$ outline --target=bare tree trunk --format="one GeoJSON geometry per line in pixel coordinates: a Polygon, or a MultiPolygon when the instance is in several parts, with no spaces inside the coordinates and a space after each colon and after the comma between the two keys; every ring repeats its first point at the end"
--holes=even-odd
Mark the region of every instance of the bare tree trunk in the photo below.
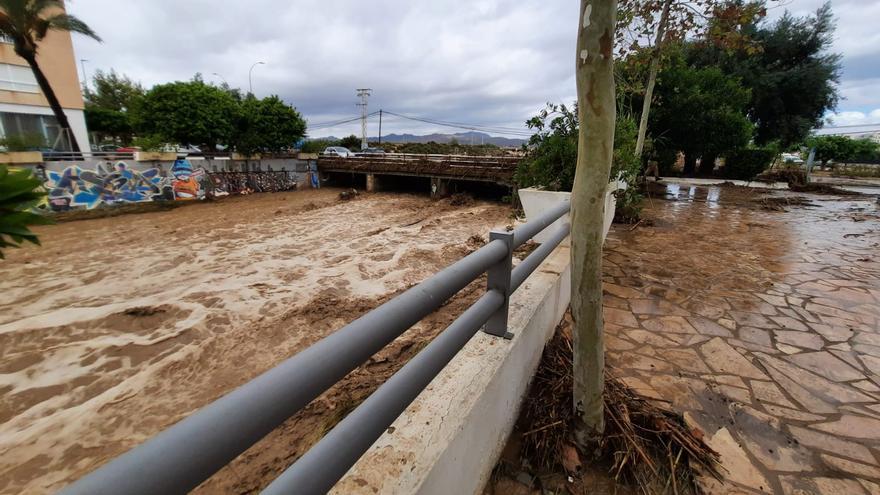
{"type": "Polygon", "coordinates": [[[649,76],[644,97],[635,152],[635,157],[641,157],[643,151],[653,93],[659,68],[661,56],[661,46],[668,22],[669,11],[672,0],[666,0],[663,5],[663,8],[656,35],[651,61],[649,76]]]}
{"type": "Polygon", "coordinates": [[[604,388],[604,351],[601,266],[604,202],[612,161],[616,111],[613,69],[613,45],[617,6],[617,0],[581,0],[581,17],[578,21],[576,76],[578,96],[579,132],[578,157],[572,197],[572,230],[571,234],[572,284],[571,304],[574,323],[573,335],[574,345],[574,411],[578,422],[575,438],[582,447],[588,446],[600,438],[604,430],[603,392],[604,388]]]}
{"type": "Polygon", "coordinates": [[[686,177],[690,177],[694,175],[696,170],[697,154],[696,152],[685,152],[684,157],[684,165],[682,175],[686,177]]]}
{"type": "Polygon", "coordinates": [[[35,53],[17,53],[24,58],[30,66],[40,88],[47,100],[61,129],[66,132],[70,140],[71,146],[73,152],[80,152],[80,148],[77,141],[76,137],[72,131],[66,115],[48,80],[37,62],[35,53]]]}

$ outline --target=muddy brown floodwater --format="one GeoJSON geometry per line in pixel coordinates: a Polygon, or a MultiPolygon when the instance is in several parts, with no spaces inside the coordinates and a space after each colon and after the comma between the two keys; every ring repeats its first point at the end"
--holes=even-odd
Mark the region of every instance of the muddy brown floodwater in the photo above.
{"type": "Polygon", "coordinates": [[[607,363],[633,388],[683,414],[689,424],[704,432],[707,443],[720,454],[725,473],[724,484],[708,478],[699,480],[707,493],[770,494],[880,494],[880,207],[873,196],[850,197],[804,194],[791,206],[767,208],[766,196],[792,199],[791,192],[772,193],[733,187],[696,187],[671,184],[646,203],[645,228],[615,227],[606,244],[604,273],[607,363]]]}
{"type": "MultiPolygon", "coordinates": [[[[499,204],[475,201],[461,206],[412,195],[371,194],[349,201],[338,201],[339,190],[326,189],[231,198],[167,211],[72,222],[36,229],[44,245],[9,251],[7,260],[0,263],[0,455],[0,494],[53,492],[141,442],[481,245],[489,230],[510,224],[510,209],[499,204]]],[[[202,492],[245,493],[259,490],[463,310],[483,289],[476,281],[447,305],[415,327],[199,488],[202,492]]]]}

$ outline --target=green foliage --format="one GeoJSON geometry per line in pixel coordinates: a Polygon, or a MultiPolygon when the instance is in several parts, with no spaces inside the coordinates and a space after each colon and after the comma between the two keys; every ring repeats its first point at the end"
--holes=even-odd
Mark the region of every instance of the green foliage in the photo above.
{"type": "Polygon", "coordinates": [[[795,17],[787,12],[773,24],[751,24],[744,28],[760,49],[754,52],[721,49],[708,43],[691,43],[688,58],[691,63],[704,67],[720,67],[725,73],[738,77],[752,93],[747,109],[749,117],[756,125],[755,141],[761,145],[776,141],[784,148],[802,142],[813,128],[819,127],[826,112],[834,108],[838,100],[837,83],[841,68],[840,55],[827,52],[832,45],[835,26],[830,3],[826,3],[813,16],[795,17]]]}
{"type": "Polygon", "coordinates": [[[92,87],[85,92],[85,99],[86,105],[109,110],[124,112],[133,108],[145,94],[145,90],[140,84],[133,81],[127,76],[120,74],[111,69],[108,73],[97,69],[92,79],[92,87]]]}
{"type": "Polygon", "coordinates": [[[87,128],[92,132],[98,133],[99,137],[98,141],[103,141],[108,138],[121,141],[125,144],[131,141],[132,127],[128,113],[123,111],[110,109],[94,106],[87,104],[84,112],[87,128]]]}
{"type": "Polygon", "coordinates": [[[353,134],[347,137],[343,138],[338,142],[337,146],[341,146],[353,151],[360,150],[361,146],[361,139],[353,134]]]}
{"type": "Polygon", "coordinates": [[[87,89],[85,93],[85,113],[86,123],[89,131],[98,134],[98,140],[103,141],[108,139],[121,144],[129,144],[132,140],[133,128],[131,110],[139,105],[145,93],[144,88],[126,76],[117,73],[113,70],[106,72],[97,70],[92,80],[92,88],[87,89]]]}
{"type": "MultiPolygon", "coordinates": [[[[529,140],[526,157],[520,162],[515,175],[515,180],[519,188],[536,187],[559,191],[571,191],[577,162],[578,144],[578,121],[576,104],[570,108],[565,105],[548,104],[538,115],[526,122],[529,127],[537,131],[529,140]]],[[[610,177],[615,178],[619,176],[633,186],[641,166],[640,160],[634,154],[638,129],[634,119],[624,115],[618,115],[615,128],[613,159],[610,177]]],[[[631,187],[626,191],[617,194],[619,217],[629,221],[638,217],[641,196],[635,188],[631,187]]]]}
{"type": "Polygon", "coordinates": [[[277,152],[292,148],[294,143],[301,139],[305,134],[306,124],[303,118],[294,108],[287,105],[277,96],[272,96],[257,100],[253,95],[249,95],[240,103],[233,134],[230,143],[237,152],[247,155],[262,152],[277,152]]]}
{"type": "Polygon", "coordinates": [[[188,82],[175,82],[155,86],[146,93],[141,103],[133,110],[135,126],[140,134],[156,136],[168,142],[187,145],[199,145],[207,149],[213,149],[215,145],[229,143],[233,136],[238,112],[238,103],[228,91],[206,84],[197,77],[188,82]]]}
{"type": "Polygon", "coordinates": [[[811,137],[806,142],[808,147],[815,148],[816,152],[815,158],[824,166],[829,162],[852,162],[867,161],[872,162],[880,159],[880,144],[868,139],[853,139],[849,137],[828,135],[811,137]]]}
{"type": "Polygon", "coordinates": [[[536,116],[525,122],[529,128],[536,131],[530,138],[527,145],[527,154],[518,166],[515,176],[515,181],[519,187],[542,187],[549,190],[560,191],[571,191],[573,184],[577,158],[578,134],[578,121],[576,105],[570,108],[563,104],[559,105],[548,103],[546,107],[536,116]]]}
{"type": "Polygon", "coordinates": [[[0,259],[4,259],[3,248],[18,247],[26,241],[39,245],[38,237],[27,227],[33,225],[52,223],[50,219],[30,211],[39,204],[45,194],[40,188],[41,182],[27,170],[21,170],[10,172],[5,165],[0,165],[0,259]]]}
{"type": "Polygon", "coordinates": [[[331,140],[322,139],[318,140],[306,140],[301,147],[301,151],[304,153],[319,153],[324,151],[324,149],[330,146],[336,146],[337,142],[331,140]]]}
{"type": "Polygon", "coordinates": [[[670,60],[666,67],[660,72],[655,92],[657,104],[651,115],[651,120],[657,149],[681,151],[695,160],[697,156],[703,156],[706,163],[710,162],[711,158],[745,146],[749,143],[753,128],[746,115],[746,110],[751,94],[737,78],[727,75],[717,68],[695,68],[687,64],[682,57],[676,56],[670,60]]]}
{"type": "Polygon", "coordinates": [[[774,160],[778,154],[776,150],[771,148],[747,148],[728,152],[726,155],[725,164],[722,173],[727,178],[741,180],[752,180],[768,168],[774,160]]]}
{"type": "Polygon", "coordinates": [[[158,135],[148,135],[144,136],[139,136],[134,138],[131,145],[145,151],[161,151],[165,146],[169,144],[167,140],[158,135]]]}
{"type": "Polygon", "coordinates": [[[11,134],[0,139],[0,147],[4,147],[8,151],[14,152],[19,151],[36,151],[48,146],[43,135],[38,133],[28,133],[24,134],[11,134]]]}

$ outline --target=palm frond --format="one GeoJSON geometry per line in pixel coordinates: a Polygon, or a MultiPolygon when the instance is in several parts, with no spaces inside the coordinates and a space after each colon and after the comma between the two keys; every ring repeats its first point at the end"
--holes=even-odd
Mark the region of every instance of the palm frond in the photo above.
{"type": "Polygon", "coordinates": [[[37,41],[41,40],[45,35],[48,30],[59,30],[79,33],[90,37],[101,43],[102,40],[85,22],[74,16],[64,13],[60,13],[46,18],[43,21],[46,27],[43,29],[41,25],[42,32],[38,31],[36,36],[37,41]]]}

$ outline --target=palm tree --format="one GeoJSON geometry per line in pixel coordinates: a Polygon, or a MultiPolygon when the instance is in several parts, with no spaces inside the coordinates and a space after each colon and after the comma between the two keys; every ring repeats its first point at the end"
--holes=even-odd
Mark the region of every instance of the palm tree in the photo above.
{"type": "Polygon", "coordinates": [[[75,137],[71,131],[69,122],[48,80],[37,62],[37,53],[38,45],[45,37],[50,30],[77,32],[101,42],[100,37],[83,21],[65,12],[63,1],[59,0],[0,0],[0,34],[5,35],[13,41],[15,52],[29,64],[40,88],[47,100],[61,129],[66,132],[71,141],[72,151],[79,153],[80,149],[75,137]]]}

